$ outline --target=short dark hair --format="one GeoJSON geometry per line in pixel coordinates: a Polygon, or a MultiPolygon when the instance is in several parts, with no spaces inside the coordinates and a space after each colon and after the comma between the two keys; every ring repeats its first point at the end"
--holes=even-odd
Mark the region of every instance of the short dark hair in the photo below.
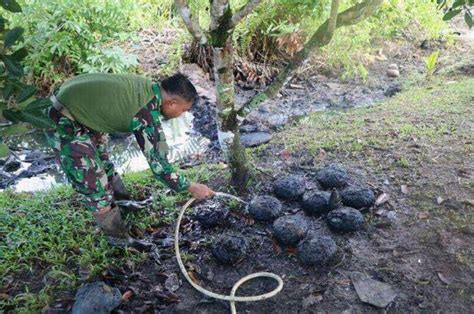
{"type": "Polygon", "coordinates": [[[198,96],[197,92],[194,86],[186,76],[180,73],[175,74],[161,81],[161,86],[165,91],[171,95],[178,96],[189,102],[194,102],[198,96]]]}

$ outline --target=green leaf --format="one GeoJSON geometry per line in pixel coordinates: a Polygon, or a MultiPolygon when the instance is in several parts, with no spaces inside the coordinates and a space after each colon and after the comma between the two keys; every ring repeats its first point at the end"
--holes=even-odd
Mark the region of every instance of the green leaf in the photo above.
{"type": "Polygon", "coordinates": [[[455,10],[451,10],[446,13],[443,17],[443,20],[446,21],[451,19],[457,15],[462,11],[461,9],[457,9],[455,10]]]}
{"type": "Polygon", "coordinates": [[[0,32],[3,32],[5,29],[5,24],[6,20],[2,17],[0,17],[0,32]]]}
{"type": "Polygon", "coordinates": [[[46,109],[52,105],[52,102],[48,99],[45,98],[41,99],[37,99],[31,102],[27,105],[23,111],[24,112],[29,112],[33,111],[46,109]]]}
{"type": "Polygon", "coordinates": [[[452,9],[454,9],[458,7],[463,6],[465,4],[465,0],[456,0],[453,4],[451,8],[452,9]]]}
{"type": "Polygon", "coordinates": [[[28,52],[26,48],[23,48],[19,49],[12,54],[11,57],[13,59],[16,61],[22,61],[28,54],[28,52]]]}
{"type": "Polygon", "coordinates": [[[4,47],[6,48],[10,48],[15,42],[19,40],[19,39],[23,33],[23,28],[17,27],[15,27],[7,32],[5,35],[4,40],[4,47]]]}
{"type": "Polygon", "coordinates": [[[469,27],[470,28],[472,28],[473,24],[473,21],[471,13],[468,11],[466,11],[464,15],[464,19],[466,23],[469,27]]]}
{"type": "Polygon", "coordinates": [[[0,158],[4,158],[8,156],[10,151],[7,144],[6,144],[2,142],[0,144],[0,158]]]}
{"type": "Polygon", "coordinates": [[[22,116],[21,112],[9,109],[7,109],[2,111],[2,114],[4,118],[14,123],[21,121],[22,116]]]}
{"type": "Polygon", "coordinates": [[[20,124],[14,124],[7,127],[2,128],[0,131],[0,136],[11,136],[16,135],[23,134],[29,131],[30,130],[27,126],[27,125],[23,123],[18,123],[20,124]]]}
{"type": "Polygon", "coordinates": [[[21,12],[21,6],[14,0],[0,0],[0,6],[1,6],[5,9],[11,12],[21,12]]]}
{"type": "Polygon", "coordinates": [[[35,94],[37,90],[36,87],[32,86],[27,86],[23,89],[22,89],[16,98],[16,100],[19,104],[20,103],[26,100],[35,94]]]}
{"type": "Polygon", "coordinates": [[[24,72],[23,73],[23,69],[20,64],[11,58],[11,56],[1,55],[0,54],[0,58],[4,63],[9,73],[14,76],[22,76],[24,72]]]}
{"type": "Polygon", "coordinates": [[[54,126],[53,122],[45,115],[40,112],[36,111],[32,112],[23,112],[21,113],[22,119],[21,118],[22,121],[31,123],[34,127],[41,128],[46,128],[46,129],[50,128],[54,126]]]}
{"type": "Polygon", "coordinates": [[[12,84],[8,84],[8,82],[3,90],[2,95],[4,99],[8,100],[13,94],[15,90],[15,86],[12,84]]]}

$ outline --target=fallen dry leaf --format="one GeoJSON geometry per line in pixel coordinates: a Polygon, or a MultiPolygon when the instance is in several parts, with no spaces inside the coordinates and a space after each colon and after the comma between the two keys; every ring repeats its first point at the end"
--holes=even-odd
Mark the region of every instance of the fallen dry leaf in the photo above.
{"type": "Polygon", "coordinates": [[[327,152],[323,149],[321,148],[319,152],[318,158],[320,159],[318,160],[324,160],[326,158],[327,154],[327,152]]]}
{"type": "Polygon", "coordinates": [[[288,255],[293,256],[295,256],[297,253],[297,248],[295,247],[288,247],[287,250],[288,255]]]}
{"type": "Polygon", "coordinates": [[[122,296],[122,302],[128,302],[129,299],[133,296],[133,292],[129,290],[130,291],[126,291],[122,296]]]}
{"type": "Polygon", "coordinates": [[[273,250],[276,256],[280,255],[281,253],[281,248],[277,241],[274,239],[272,239],[272,244],[273,250]]]}
{"type": "Polygon", "coordinates": [[[375,202],[376,207],[377,206],[382,204],[388,201],[389,199],[389,195],[386,193],[384,192],[378,196],[375,202]]]}
{"type": "Polygon", "coordinates": [[[418,218],[421,219],[426,219],[430,217],[429,213],[427,212],[422,212],[418,214],[418,218]]]}
{"type": "Polygon", "coordinates": [[[444,283],[448,285],[451,284],[451,280],[450,280],[444,275],[442,274],[444,273],[438,272],[437,274],[440,280],[444,283]]]}
{"type": "Polygon", "coordinates": [[[408,195],[408,189],[407,185],[401,185],[401,192],[406,195],[407,193],[408,195]]]}

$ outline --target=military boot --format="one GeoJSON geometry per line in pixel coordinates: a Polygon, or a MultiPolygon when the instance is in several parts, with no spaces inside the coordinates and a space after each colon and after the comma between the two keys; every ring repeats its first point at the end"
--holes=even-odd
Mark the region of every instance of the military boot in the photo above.
{"type": "Polygon", "coordinates": [[[113,195],[115,200],[131,200],[131,196],[129,192],[127,190],[119,174],[114,172],[114,176],[112,178],[111,183],[113,191],[113,195]]]}
{"type": "Polygon", "coordinates": [[[140,251],[148,251],[152,248],[152,244],[142,240],[135,239],[130,236],[128,232],[128,228],[123,221],[121,216],[121,212],[119,207],[116,206],[104,213],[95,212],[93,214],[95,218],[96,222],[101,229],[108,237],[109,244],[113,246],[125,247],[129,246],[134,248],[140,251]]]}

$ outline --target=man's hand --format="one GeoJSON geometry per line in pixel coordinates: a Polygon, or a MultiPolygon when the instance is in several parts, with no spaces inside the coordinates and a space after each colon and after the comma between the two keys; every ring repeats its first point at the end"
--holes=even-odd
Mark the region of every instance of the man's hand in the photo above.
{"type": "Polygon", "coordinates": [[[195,198],[198,200],[201,200],[209,198],[215,195],[215,192],[212,190],[207,186],[203,184],[193,183],[191,183],[188,189],[188,190],[193,196],[195,198]]]}

